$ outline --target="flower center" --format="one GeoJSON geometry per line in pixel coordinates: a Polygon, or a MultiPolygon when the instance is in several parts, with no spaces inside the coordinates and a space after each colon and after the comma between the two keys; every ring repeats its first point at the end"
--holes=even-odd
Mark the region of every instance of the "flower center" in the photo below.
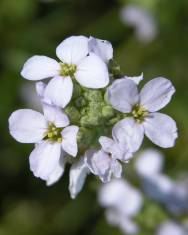
{"type": "Polygon", "coordinates": [[[46,136],[47,139],[53,142],[57,142],[61,143],[62,141],[62,137],[61,133],[63,129],[64,128],[57,128],[53,123],[49,123],[48,130],[46,136]]]}
{"type": "Polygon", "coordinates": [[[60,75],[64,77],[69,76],[74,76],[75,73],[77,69],[77,66],[73,64],[62,63],[60,62],[61,69],[60,74],[60,75]]]}
{"type": "Polygon", "coordinates": [[[134,106],[132,112],[132,114],[135,120],[139,123],[145,122],[144,121],[146,117],[147,117],[149,113],[144,107],[139,105],[140,104],[138,104],[134,106]]]}

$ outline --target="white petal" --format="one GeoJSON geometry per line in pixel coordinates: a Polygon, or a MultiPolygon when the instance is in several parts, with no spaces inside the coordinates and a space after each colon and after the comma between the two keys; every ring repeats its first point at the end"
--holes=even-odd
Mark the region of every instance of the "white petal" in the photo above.
{"type": "Polygon", "coordinates": [[[79,161],[73,164],[70,169],[69,182],[69,188],[70,194],[72,199],[75,199],[78,194],[82,189],[87,175],[89,173],[89,169],[88,169],[84,159],[83,156],[79,161]]]}
{"type": "Polygon", "coordinates": [[[99,139],[99,143],[101,144],[102,148],[105,152],[107,152],[111,153],[112,147],[114,145],[114,141],[110,138],[103,136],[102,135],[99,139]]]}
{"type": "Polygon", "coordinates": [[[169,199],[172,191],[175,186],[175,184],[172,180],[171,178],[170,178],[166,175],[160,173],[149,177],[144,178],[142,181],[142,186],[145,193],[151,198],[155,200],[166,204],[167,203],[169,202],[169,199]]]}
{"type": "Polygon", "coordinates": [[[62,147],[64,151],[74,157],[76,157],[78,151],[77,142],[77,134],[79,130],[80,129],[76,126],[72,125],[73,126],[69,126],[65,128],[64,128],[61,134],[62,134],[62,147]]]}
{"type": "Polygon", "coordinates": [[[57,127],[65,127],[69,125],[69,119],[68,117],[59,107],[46,104],[47,103],[43,103],[43,109],[44,115],[45,117],[48,122],[52,122],[57,127]]]}
{"type": "Polygon", "coordinates": [[[122,136],[121,138],[126,140],[128,147],[128,149],[132,152],[136,152],[140,147],[142,143],[144,136],[144,130],[143,126],[135,122],[136,121],[132,118],[125,118],[117,123],[114,127],[114,133],[116,130],[116,135],[122,136]]]}
{"type": "Polygon", "coordinates": [[[44,180],[48,180],[49,177],[56,168],[58,164],[60,158],[61,150],[61,144],[59,143],[47,141],[43,141],[43,142],[37,145],[30,155],[29,160],[30,164],[30,168],[34,175],[44,180]]]}
{"type": "Polygon", "coordinates": [[[164,157],[163,156],[160,152],[155,149],[148,149],[146,150],[145,150],[140,153],[139,154],[135,164],[135,167],[138,174],[145,177],[150,177],[154,175],[159,174],[162,170],[163,165],[164,161],[163,162],[164,157]]]}
{"type": "Polygon", "coordinates": [[[137,87],[135,83],[135,82],[132,81],[127,79],[118,79],[113,82],[113,83],[108,89],[107,93],[107,97],[112,106],[117,110],[124,113],[128,113],[132,111],[132,107],[136,104],[138,103],[139,99],[137,87]]]}
{"type": "Polygon", "coordinates": [[[107,182],[110,180],[111,176],[111,168],[112,160],[109,156],[108,154],[101,150],[97,151],[87,150],[85,156],[87,164],[88,167],[93,174],[99,176],[99,177],[103,182],[107,182]]]}
{"type": "MultiPolygon", "coordinates": [[[[117,210],[112,207],[107,207],[105,211],[105,216],[108,223],[109,224],[115,226],[119,226],[121,216],[122,216],[117,210]]],[[[108,197],[110,196],[109,194],[108,197]]]]}
{"type": "Polygon", "coordinates": [[[64,108],[70,101],[72,96],[73,90],[73,85],[72,81],[70,77],[66,77],[64,78],[60,76],[53,78],[48,84],[45,90],[44,96],[44,100],[45,99],[51,100],[52,103],[57,106],[64,108]]]}
{"type": "Polygon", "coordinates": [[[171,82],[167,79],[162,77],[158,77],[158,78],[153,79],[146,84],[142,89],[140,95],[140,102],[145,108],[151,112],[154,112],[159,110],[166,106],[170,101],[173,94],[174,94],[175,90],[175,89],[171,82]]]}
{"type": "Polygon", "coordinates": [[[21,109],[12,113],[9,119],[9,129],[12,136],[18,141],[22,143],[33,143],[37,142],[41,140],[45,137],[45,133],[47,129],[48,126],[46,121],[44,117],[41,113],[28,109],[21,109]]]}
{"type": "Polygon", "coordinates": [[[127,201],[126,198],[127,191],[125,187],[125,182],[122,178],[120,179],[113,179],[108,183],[101,186],[98,192],[98,196],[99,202],[103,207],[116,208],[118,209],[120,206],[120,204],[122,208],[122,205],[123,201],[127,201]]]}
{"type": "Polygon", "coordinates": [[[138,214],[142,206],[143,201],[141,193],[135,188],[131,186],[128,182],[121,178],[122,179],[114,179],[108,183],[102,186],[99,191],[99,201],[102,206],[115,209],[118,213],[120,215],[126,216],[128,217],[132,217],[138,214]]]}
{"type": "Polygon", "coordinates": [[[118,159],[124,162],[128,162],[133,156],[132,153],[132,149],[129,148],[129,145],[126,138],[125,139],[125,134],[126,133],[122,132],[121,125],[115,125],[112,130],[112,134],[114,141],[115,139],[116,145],[114,145],[113,151],[112,155],[115,155],[117,158],[118,159]]]}
{"type": "Polygon", "coordinates": [[[56,167],[53,171],[49,176],[46,182],[46,185],[49,186],[50,186],[57,182],[62,176],[64,172],[66,163],[66,159],[62,154],[61,156],[58,163],[56,167]]]}
{"type": "Polygon", "coordinates": [[[141,192],[135,188],[126,181],[125,182],[125,186],[127,200],[128,198],[130,199],[126,201],[124,205],[120,205],[119,203],[120,208],[119,209],[122,213],[123,214],[129,217],[132,217],[137,215],[141,209],[141,208],[143,204],[143,200],[141,192]]]}
{"type": "Polygon", "coordinates": [[[116,160],[114,160],[112,164],[112,172],[114,177],[117,178],[121,178],[122,174],[122,165],[116,160]]]}
{"type": "Polygon", "coordinates": [[[139,76],[135,76],[131,77],[130,76],[126,76],[123,78],[128,79],[134,81],[137,85],[144,79],[143,74],[143,73],[139,76]]]}
{"type": "Polygon", "coordinates": [[[37,94],[40,98],[40,101],[43,103],[50,104],[48,105],[53,105],[52,101],[48,98],[46,97],[44,97],[45,91],[45,90],[47,86],[44,82],[37,82],[36,85],[36,90],[37,94]]]}
{"type": "Polygon", "coordinates": [[[113,58],[113,49],[111,43],[109,41],[93,38],[95,37],[90,37],[89,40],[89,50],[90,52],[94,52],[97,55],[106,63],[108,63],[109,60],[113,58]]]}
{"type": "Polygon", "coordinates": [[[45,56],[34,56],[29,59],[28,59],[24,65],[23,70],[22,68],[21,74],[25,79],[32,80],[39,80],[51,77],[53,77],[59,74],[60,68],[61,70],[59,63],[55,60],[45,56]]]}
{"type": "Polygon", "coordinates": [[[121,217],[120,226],[120,227],[123,233],[126,234],[138,234],[139,230],[139,227],[138,226],[131,218],[127,217],[123,217],[122,219],[121,217]]]}
{"type": "Polygon", "coordinates": [[[159,146],[165,148],[173,147],[175,145],[175,141],[177,137],[177,129],[175,121],[170,117],[167,115],[160,113],[152,113],[151,116],[146,119],[144,123],[145,133],[148,138],[154,143],[159,146]]]}
{"type": "Polygon", "coordinates": [[[82,59],[87,56],[88,52],[88,38],[83,36],[71,36],[63,41],[56,49],[56,53],[58,58],[65,63],[72,64],[76,64],[82,59]]]}
{"type": "MultiPolygon", "coordinates": [[[[132,158],[132,154],[128,148],[128,145],[123,135],[123,139],[120,141],[122,142],[114,141],[108,137],[102,136],[99,138],[99,142],[101,145],[103,150],[106,152],[111,154],[113,159],[117,159],[126,162],[132,158]]],[[[116,140],[115,137],[114,139],[116,140]]]]}
{"type": "Polygon", "coordinates": [[[97,56],[93,53],[90,53],[89,56],[85,57],[78,65],[77,67],[77,71],[75,75],[76,80],[83,86],[89,88],[102,88],[107,86],[109,82],[109,76],[107,67],[105,63],[97,56]]]}

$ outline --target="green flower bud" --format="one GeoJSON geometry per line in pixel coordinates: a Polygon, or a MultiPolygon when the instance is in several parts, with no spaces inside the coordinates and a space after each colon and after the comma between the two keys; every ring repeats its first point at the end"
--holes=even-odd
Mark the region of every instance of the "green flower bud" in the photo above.
{"type": "Polygon", "coordinates": [[[103,101],[103,97],[102,90],[94,90],[88,89],[85,93],[84,91],[84,96],[88,101],[95,102],[101,102],[103,101]]]}
{"type": "Polygon", "coordinates": [[[108,106],[104,106],[102,109],[102,116],[106,118],[109,118],[113,116],[114,115],[114,111],[112,107],[113,106],[106,105],[108,106]]]}
{"type": "Polygon", "coordinates": [[[72,124],[76,124],[79,125],[80,115],[79,111],[74,107],[73,106],[69,106],[67,107],[66,107],[64,111],[65,111],[65,112],[68,116],[70,120],[71,125],[72,124]]]}
{"type": "Polygon", "coordinates": [[[76,99],[75,102],[76,107],[80,108],[81,107],[86,105],[86,99],[85,101],[84,97],[80,97],[76,99]]]}

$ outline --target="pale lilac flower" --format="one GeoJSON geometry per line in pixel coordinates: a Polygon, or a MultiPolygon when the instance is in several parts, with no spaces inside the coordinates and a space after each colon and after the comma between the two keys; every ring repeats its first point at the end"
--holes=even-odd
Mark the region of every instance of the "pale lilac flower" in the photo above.
{"type": "Polygon", "coordinates": [[[112,139],[108,137],[102,136],[99,138],[99,142],[101,145],[103,151],[111,155],[112,158],[124,162],[128,162],[132,157],[132,152],[129,150],[124,133],[121,130],[118,126],[114,126],[112,130],[112,139]]]}
{"type": "Polygon", "coordinates": [[[99,144],[100,142],[102,148],[100,150],[94,151],[87,151],[86,154],[86,161],[88,165],[88,167],[93,174],[98,175],[103,182],[107,182],[110,181],[111,177],[113,176],[117,178],[121,177],[122,169],[122,167],[119,161],[124,162],[128,162],[132,156],[132,152],[130,152],[129,148],[128,148],[124,134],[119,127],[115,126],[112,130],[112,137],[113,139],[103,136],[102,135],[99,139],[99,144]]]}
{"type": "Polygon", "coordinates": [[[183,226],[184,225],[181,225],[173,221],[166,221],[166,222],[160,225],[157,231],[156,235],[187,235],[187,231],[186,230],[183,226]]]}
{"type": "Polygon", "coordinates": [[[171,191],[174,186],[174,182],[167,176],[162,173],[163,165],[163,156],[161,153],[154,149],[149,149],[144,151],[143,151],[137,156],[135,164],[136,171],[140,177],[142,186],[146,194],[151,198],[159,202],[166,204],[167,200],[169,199],[168,197],[171,191]]]}
{"type": "Polygon", "coordinates": [[[113,108],[125,114],[125,118],[117,123],[116,125],[121,131],[126,133],[126,139],[129,147],[132,152],[137,151],[141,145],[143,140],[144,134],[154,143],[159,146],[164,148],[168,148],[174,146],[177,135],[177,129],[175,121],[167,115],[157,112],[159,110],[166,106],[170,102],[171,98],[175,91],[175,89],[169,80],[162,77],[158,77],[150,81],[144,86],[139,95],[136,83],[128,79],[119,79],[113,82],[113,84],[108,88],[107,97],[113,108]]]}
{"type": "Polygon", "coordinates": [[[85,154],[85,160],[90,171],[92,173],[97,176],[101,179],[101,181],[105,183],[110,181],[112,176],[113,176],[116,178],[120,178],[122,173],[122,167],[120,163],[115,159],[114,159],[107,153],[102,150],[98,150],[94,151],[95,150],[87,150],[85,154]]]}
{"type": "Polygon", "coordinates": [[[157,25],[155,20],[153,16],[147,11],[138,6],[130,4],[124,7],[123,7],[120,13],[120,17],[122,21],[122,22],[135,28],[136,37],[142,42],[146,43],[151,41],[154,40],[157,34],[157,25]]]}
{"type": "Polygon", "coordinates": [[[78,149],[77,148],[77,139],[76,141],[77,133],[79,128],[76,126],[69,126],[69,120],[67,116],[63,113],[61,109],[47,104],[43,104],[44,116],[40,113],[33,110],[27,109],[21,109],[16,111],[12,113],[9,119],[9,129],[11,134],[18,142],[25,143],[34,143],[36,144],[34,149],[31,153],[29,159],[30,164],[30,168],[34,175],[46,181],[48,185],[50,185],[58,180],[63,173],[65,164],[64,158],[66,154],[76,157],[78,149]]]}
{"type": "Polygon", "coordinates": [[[90,52],[92,52],[99,56],[105,63],[108,63],[113,57],[113,48],[110,42],[105,40],[98,39],[93,37],[90,37],[89,40],[89,48],[90,52]]]}
{"type": "Polygon", "coordinates": [[[140,192],[129,184],[128,182],[122,179],[115,179],[108,183],[106,184],[101,187],[98,194],[98,198],[100,205],[102,205],[105,209],[106,207],[106,217],[108,222],[113,225],[119,226],[123,233],[127,234],[136,234],[139,230],[138,226],[134,223],[133,218],[140,212],[143,202],[142,196],[140,192]]]}
{"type": "Polygon", "coordinates": [[[140,177],[143,189],[148,196],[153,199],[161,203],[165,206],[168,211],[176,215],[180,215],[188,212],[188,179],[176,181],[171,178],[167,175],[162,172],[163,168],[163,158],[164,158],[162,154],[156,150],[152,149],[148,149],[140,153],[136,159],[135,166],[137,172],[140,177]]]}
{"type": "Polygon", "coordinates": [[[58,62],[55,60],[45,56],[34,56],[27,60],[21,72],[22,76],[27,79],[36,81],[48,78],[52,78],[46,87],[44,92],[44,96],[52,102],[53,104],[64,108],[70,101],[72,96],[73,90],[73,84],[72,79],[76,79],[79,84],[87,88],[102,88],[108,85],[109,81],[108,69],[106,65],[99,56],[92,52],[89,52],[89,38],[82,36],[73,36],[64,40],[56,49],[56,54],[61,62],[58,62]]]}
{"type": "Polygon", "coordinates": [[[139,154],[137,158],[136,159],[135,164],[136,172],[142,177],[147,177],[149,178],[154,176],[155,175],[160,174],[163,168],[164,162],[164,156],[158,150],[154,149],[146,149],[146,150],[139,152],[139,154]]]}

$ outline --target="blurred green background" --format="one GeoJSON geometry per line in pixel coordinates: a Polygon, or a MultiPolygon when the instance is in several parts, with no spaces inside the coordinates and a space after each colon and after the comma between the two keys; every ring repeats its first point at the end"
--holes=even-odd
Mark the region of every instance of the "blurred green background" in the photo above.
{"type": "MultiPolygon", "coordinates": [[[[46,187],[45,183],[35,178],[29,170],[28,156],[33,147],[32,145],[22,145],[13,140],[9,134],[7,121],[11,112],[19,108],[32,108],[28,103],[27,91],[23,95],[23,84],[30,86],[30,81],[25,81],[20,75],[20,71],[25,61],[31,56],[37,54],[46,55],[55,58],[55,48],[65,37],[73,35],[82,35],[91,36],[111,41],[114,47],[114,57],[121,66],[126,75],[138,75],[144,71],[145,81],[158,76],[163,76],[171,79],[177,90],[176,94],[171,103],[164,111],[169,114],[177,121],[179,132],[179,138],[175,148],[164,151],[166,158],[166,172],[175,178],[188,170],[188,43],[188,0],[182,0],[100,0],[0,0],[0,113],[0,198],[1,202],[0,213],[0,235],[69,235],[76,234],[99,235],[118,235],[122,233],[117,229],[106,224],[102,209],[97,204],[96,189],[99,182],[93,177],[89,177],[83,190],[75,200],[71,200],[68,191],[68,169],[62,179],[52,187],[46,187]],[[131,3],[135,4],[150,13],[153,17],[157,26],[157,33],[155,39],[149,42],[140,41],[135,34],[135,29],[122,21],[120,17],[121,9],[131,3]]],[[[141,223],[142,235],[154,234],[152,229],[167,216],[161,207],[149,201],[137,222],[141,223]],[[153,221],[149,220],[152,215],[153,221]]],[[[145,144],[151,146],[151,142],[145,144]]]]}

